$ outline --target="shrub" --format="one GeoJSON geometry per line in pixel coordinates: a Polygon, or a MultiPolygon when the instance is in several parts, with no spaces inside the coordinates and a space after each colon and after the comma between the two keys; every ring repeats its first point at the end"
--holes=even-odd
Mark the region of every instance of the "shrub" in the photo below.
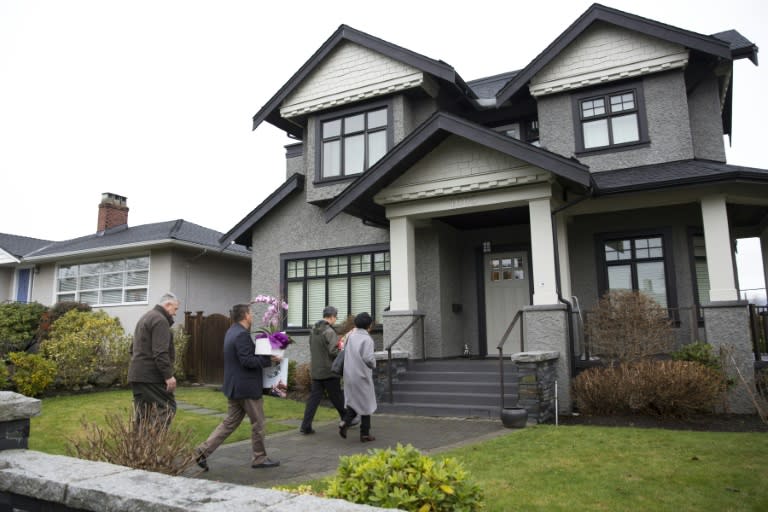
{"type": "Polygon", "coordinates": [[[91,311],[92,310],[91,306],[85,303],[70,301],[61,301],[53,305],[50,309],[43,313],[37,334],[38,341],[43,341],[48,338],[52,324],[65,314],[73,309],[83,312],[91,311]]]}
{"type": "Polygon", "coordinates": [[[10,383],[9,379],[10,375],[5,361],[2,359],[0,359],[0,390],[5,390],[9,389],[10,383]]]}
{"type": "Polygon", "coordinates": [[[580,411],[589,414],[621,414],[634,413],[666,416],[685,417],[695,413],[711,412],[721,397],[725,389],[725,380],[722,373],[707,367],[697,362],[667,360],[663,361],[645,360],[637,362],[602,368],[592,368],[581,373],[574,380],[573,387],[576,404],[580,411]]]}
{"type": "Polygon", "coordinates": [[[81,418],[83,437],[78,439],[68,439],[67,451],[68,455],[87,460],[108,462],[133,468],[173,475],[179,475],[195,463],[194,446],[190,429],[180,430],[173,426],[166,428],[172,418],[172,411],[160,413],[159,421],[136,421],[132,413],[115,413],[105,416],[105,427],[95,423],[88,423],[85,418],[81,418]]]}
{"type": "Polygon", "coordinates": [[[719,357],[714,353],[711,345],[705,342],[696,342],[685,345],[680,349],[671,354],[674,360],[690,361],[694,361],[715,370],[722,371],[722,365],[719,357]]]}
{"type": "Polygon", "coordinates": [[[585,326],[592,354],[622,362],[636,361],[653,355],[670,353],[674,345],[672,325],[667,310],[644,293],[624,290],[614,290],[606,293],[595,308],[586,317],[585,326]]]}
{"type": "Polygon", "coordinates": [[[339,498],[355,503],[371,505],[384,508],[397,508],[410,511],[426,512],[483,510],[484,506],[482,493],[478,485],[470,481],[464,467],[453,457],[436,460],[422,454],[411,445],[398,444],[396,448],[370,450],[368,455],[362,454],[341,457],[336,476],[329,481],[325,496],[333,498],[339,498]]]}
{"type": "Polygon", "coordinates": [[[24,351],[34,343],[36,333],[40,324],[42,315],[46,310],[45,306],[38,303],[10,303],[0,304],[0,356],[11,352],[24,351]]]}
{"type": "Polygon", "coordinates": [[[52,324],[49,337],[42,345],[43,355],[57,363],[58,369],[57,380],[63,387],[72,389],[87,384],[90,380],[107,386],[116,380],[126,380],[120,375],[126,371],[126,365],[129,343],[118,320],[101,311],[81,311],[77,309],[71,309],[52,324]],[[103,376],[111,375],[106,381],[103,376]]]}
{"type": "Polygon", "coordinates": [[[312,380],[311,378],[310,365],[306,363],[303,363],[296,366],[294,378],[296,391],[300,393],[309,393],[311,389],[312,380]]]}
{"type": "Polygon", "coordinates": [[[24,395],[32,397],[40,395],[53,383],[56,373],[56,366],[54,362],[48,360],[37,354],[31,354],[23,352],[14,352],[9,354],[10,361],[13,366],[11,380],[18,392],[24,395]]]}
{"type": "Polygon", "coordinates": [[[185,333],[182,325],[175,325],[171,330],[173,337],[173,341],[175,353],[174,374],[177,380],[181,381],[185,379],[185,363],[188,344],[191,336],[185,333]]]}
{"type": "Polygon", "coordinates": [[[296,373],[298,364],[295,360],[291,359],[288,365],[288,378],[287,387],[289,391],[293,391],[296,386],[296,373]]]}

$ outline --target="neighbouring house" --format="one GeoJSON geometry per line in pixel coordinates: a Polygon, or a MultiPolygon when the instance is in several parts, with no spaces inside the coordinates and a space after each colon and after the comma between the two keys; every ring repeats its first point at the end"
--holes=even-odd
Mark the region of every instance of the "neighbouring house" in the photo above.
{"type": "Polygon", "coordinates": [[[175,323],[184,324],[183,311],[228,314],[232,305],[250,299],[251,252],[242,245],[232,244],[222,249],[218,243],[221,233],[181,219],[129,227],[127,198],[111,193],[104,193],[98,208],[97,229],[95,233],[69,240],[55,242],[10,235],[0,234],[0,300],[27,302],[35,301],[48,306],[60,301],[77,301],[87,303],[118,318],[127,332],[132,333],[136,322],[164,293],[171,291],[180,298],[181,307],[175,323]]]}
{"type": "MultiPolygon", "coordinates": [[[[374,316],[381,349],[400,336],[397,347],[415,360],[460,357],[466,344],[473,354],[492,356],[518,311],[525,322],[522,339],[516,328],[502,350],[507,354],[524,351],[558,351],[557,375],[565,383],[589,356],[576,320],[608,290],[631,289],[645,292],[670,311],[680,343],[698,339],[734,346],[737,365],[748,375],[755,374],[747,304],[740,299],[734,257],[736,238],[761,237],[764,258],[768,249],[768,170],[727,165],[723,136],[731,137],[734,62],[745,58],[757,64],[757,46],[733,29],[707,36],[595,3],[523,69],[465,82],[451,66],[342,24],[254,116],[253,129],[267,121],[299,141],[286,147],[287,181],[220,239],[223,246],[236,242],[254,248],[252,293],[279,292],[290,304],[285,327],[300,341],[328,303],[340,309],[340,317],[366,310],[374,316]],[[424,330],[405,328],[423,316],[424,330]]],[[[567,412],[573,404],[567,384],[560,387],[560,409],[567,412]]],[[[748,398],[741,396],[731,405],[736,412],[752,410],[748,398]]],[[[293,357],[308,357],[299,347],[293,357]]]]}

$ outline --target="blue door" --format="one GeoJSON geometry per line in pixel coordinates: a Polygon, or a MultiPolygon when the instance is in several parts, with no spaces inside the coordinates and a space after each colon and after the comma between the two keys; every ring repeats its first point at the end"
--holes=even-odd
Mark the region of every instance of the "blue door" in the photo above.
{"type": "Polygon", "coordinates": [[[16,301],[26,303],[29,301],[30,282],[31,276],[31,269],[19,269],[17,276],[17,286],[16,301]]]}

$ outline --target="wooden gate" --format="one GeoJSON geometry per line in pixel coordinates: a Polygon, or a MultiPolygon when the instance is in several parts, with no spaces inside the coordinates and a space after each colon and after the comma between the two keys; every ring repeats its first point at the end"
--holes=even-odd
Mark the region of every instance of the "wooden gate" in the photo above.
{"type": "Polygon", "coordinates": [[[202,311],[198,311],[194,316],[191,312],[185,312],[185,331],[190,337],[188,344],[185,365],[185,371],[189,381],[208,384],[223,384],[223,344],[225,333],[232,323],[230,317],[220,314],[212,314],[208,316],[204,316],[202,311]]]}

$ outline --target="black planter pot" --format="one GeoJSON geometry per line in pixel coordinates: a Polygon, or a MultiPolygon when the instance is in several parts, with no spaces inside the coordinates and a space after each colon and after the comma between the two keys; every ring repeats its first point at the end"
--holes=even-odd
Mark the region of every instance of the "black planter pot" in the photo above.
{"type": "Polygon", "coordinates": [[[501,410],[500,417],[505,428],[523,428],[526,426],[528,417],[528,412],[525,408],[519,407],[505,407],[501,410]]]}

